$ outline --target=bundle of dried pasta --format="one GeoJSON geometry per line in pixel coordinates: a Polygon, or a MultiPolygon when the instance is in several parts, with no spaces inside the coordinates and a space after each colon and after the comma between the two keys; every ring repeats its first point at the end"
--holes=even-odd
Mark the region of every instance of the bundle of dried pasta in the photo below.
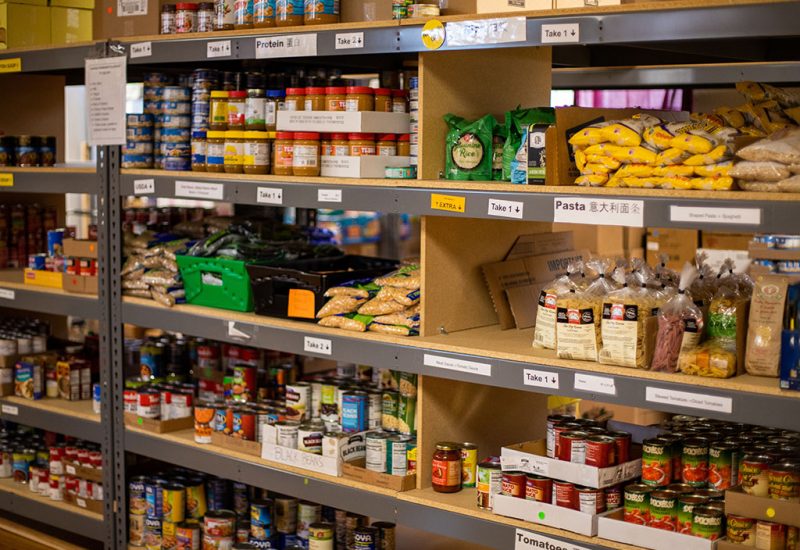
{"type": "Polygon", "coordinates": [[[579,271],[577,262],[573,262],[568,267],[568,273],[556,279],[544,286],[540,292],[538,301],[533,343],[533,348],[556,349],[556,323],[558,298],[578,287],[572,280],[570,274],[579,271]]]}
{"type": "Polygon", "coordinates": [[[645,347],[645,321],[650,315],[651,301],[636,275],[632,273],[628,278],[621,267],[614,272],[614,279],[623,286],[608,293],[603,299],[602,308],[601,332],[602,346],[599,353],[599,363],[639,368],[646,368],[645,347]]]}
{"type": "Polygon", "coordinates": [[[127,234],[124,238],[124,247],[128,254],[127,258],[121,270],[122,279],[121,284],[124,295],[151,299],[167,307],[171,307],[176,303],[185,301],[185,291],[175,258],[175,253],[185,253],[191,243],[186,239],[177,239],[166,241],[159,241],[151,231],[139,235],[127,234]]]}
{"type": "Polygon", "coordinates": [[[697,277],[698,271],[693,265],[687,262],[681,271],[678,292],[660,308],[658,316],[658,329],[655,348],[651,365],[651,370],[663,372],[676,372],[678,368],[678,361],[680,354],[688,352],[696,348],[702,336],[704,323],[703,313],[693,302],[688,290],[697,277]]]}

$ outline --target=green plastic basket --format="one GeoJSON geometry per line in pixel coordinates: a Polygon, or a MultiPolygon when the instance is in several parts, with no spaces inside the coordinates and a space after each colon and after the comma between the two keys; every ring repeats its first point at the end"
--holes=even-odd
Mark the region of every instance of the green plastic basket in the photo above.
{"type": "Polygon", "coordinates": [[[178,255],[176,258],[184,284],[187,302],[191,304],[238,311],[248,312],[253,310],[253,301],[250,280],[244,261],[221,258],[212,258],[178,255]]]}

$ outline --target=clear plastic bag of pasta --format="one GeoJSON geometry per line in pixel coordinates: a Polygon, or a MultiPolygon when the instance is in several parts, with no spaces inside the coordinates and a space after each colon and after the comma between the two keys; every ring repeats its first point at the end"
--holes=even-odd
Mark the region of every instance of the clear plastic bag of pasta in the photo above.
{"type": "Polygon", "coordinates": [[[662,372],[676,372],[678,368],[678,363],[681,353],[686,353],[697,347],[702,337],[704,324],[703,313],[693,302],[688,289],[696,279],[698,274],[696,267],[687,262],[681,271],[678,292],[673,296],[660,308],[658,316],[658,328],[654,353],[651,365],[651,370],[662,372]]]}
{"type": "Polygon", "coordinates": [[[556,349],[557,336],[556,331],[557,306],[558,298],[577,288],[568,274],[557,278],[543,287],[538,298],[536,319],[534,332],[533,347],[543,349],[556,349]]]}
{"type": "Polygon", "coordinates": [[[638,368],[647,368],[645,354],[645,323],[650,314],[651,305],[646,290],[642,288],[640,280],[633,274],[627,276],[621,267],[614,272],[614,279],[622,284],[621,288],[610,292],[604,296],[602,306],[601,334],[602,346],[599,353],[599,363],[638,368]]]}
{"type": "Polygon", "coordinates": [[[597,274],[595,280],[582,290],[572,289],[557,299],[556,320],[556,348],[558,357],[568,359],[596,361],[601,346],[600,323],[603,297],[616,287],[607,279],[611,265],[608,259],[595,259],[585,262],[585,274],[597,274]]]}
{"type": "Polygon", "coordinates": [[[712,268],[706,263],[707,255],[705,252],[697,252],[695,259],[695,266],[698,272],[697,277],[691,285],[689,290],[694,302],[697,306],[702,308],[708,306],[713,298],[716,289],[715,284],[715,277],[712,268]]]}

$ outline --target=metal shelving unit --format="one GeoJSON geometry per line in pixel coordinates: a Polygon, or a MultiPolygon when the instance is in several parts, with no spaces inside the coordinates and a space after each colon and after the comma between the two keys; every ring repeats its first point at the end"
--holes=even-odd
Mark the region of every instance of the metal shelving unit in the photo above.
{"type": "Polygon", "coordinates": [[[95,167],[15,168],[1,167],[0,172],[0,177],[11,177],[11,181],[0,187],[0,199],[3,193],[81,193],[90,194],[95,193],[99,185],[99,177],[95,167]]]}
{"type": "Polygon", "coordinates": [[[93,319],[99,318],[101,310],[101,304],[97,298],[78,294],[73,294],[57,289],[7,282],[0,280],[0,306],[42,313],[49,313],[59,315],[67,315],[84,318],[93,319]]]}
{"type": "Polygon", "coordinates": [[[33,401],[15,397],[2,397],[0,401],[0,419],[51,431],[98,443],[102,441],[104,429],[99,416],[93,414],[91,401],[68,401],[61,399],[45,399],[33,401]]]}

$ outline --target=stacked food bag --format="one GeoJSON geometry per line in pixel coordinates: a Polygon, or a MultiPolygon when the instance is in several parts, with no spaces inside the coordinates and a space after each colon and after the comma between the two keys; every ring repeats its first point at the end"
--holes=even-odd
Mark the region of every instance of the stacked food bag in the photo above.
{"type": "Polygon", "coordinates": [[[317,314],[320,325],[362,332],[367,330],[389,334],[405,336],[417,335],[420,323],[420,270],[418,265],[410,264],[384,276],[369,280],[352,281],[346,284],[328,289],[325,294],[329,299],[317,314]]]}
{"type": "Polygon", "coordinates": [[[773,134],[768,138],[760,140],[737,151],[737,157],[743,160],[738,161],[729,174],[735,178],[739,187],[748,191],[785,192],[800,192],[800,129],[784,129],[773,134]]]}
{"type": "Polygon", "coordinates": [[[127,258],[121,270],[123,295],[152,299],[165,306],[170,307],[177,303],[184,302],[185,292],[176,260],[176,254],[185,253],[189,243],[188,239],[171,239],[158,236],[149,231],[139,235],[129,233],[124,236],[125,251],[127,258]]]}

